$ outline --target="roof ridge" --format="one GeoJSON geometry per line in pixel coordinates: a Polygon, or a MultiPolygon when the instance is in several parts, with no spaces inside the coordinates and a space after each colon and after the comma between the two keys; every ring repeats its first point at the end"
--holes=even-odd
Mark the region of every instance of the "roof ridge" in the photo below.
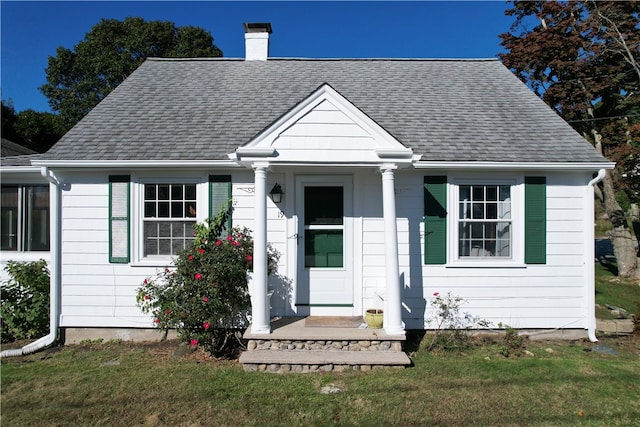
{"type": "MultiPolygon", "coordinates": [[[[413,61],[418,62],[499,62],[500,58],[330,58],[278,57],[269,57],[268,60],[260,62],[279,61],[312,61],[316,62],[325,61],[330,61],[334,62],[345,61],[363,62],[370,61],[385,61],[389,62],[396,61],[400,62],[405,61],[409,62],[413,61]]],[[[245,58],[214,57],[171,58],[148,57],[147,61],[169,62],[173,61],[178,62],[197,62],[201,61],[205,62],[212,61],[233,61],[246,62],[245,58]]]]}

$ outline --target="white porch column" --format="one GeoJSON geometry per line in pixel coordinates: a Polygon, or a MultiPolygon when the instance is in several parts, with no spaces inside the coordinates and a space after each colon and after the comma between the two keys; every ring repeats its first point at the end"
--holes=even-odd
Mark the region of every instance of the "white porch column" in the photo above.
{"type": "Polygon", "coordinates": [[[253,257],[253,294],[251,299],[252,303],[252,333],[257,334],[270,334],[270,313],[267,295],[268,288],[267,281],[267,225],[266,202],[267,195],[266,186],[266,172],[267,166],[263,164],[254,164],[255,184],[255,189],[254,193],[255,201],[254,248],[253,257]]]}
{"type": "Polygon", "coordinates": [[[401,294],[399,270],[398,244],[395,199],[394,170],[398,167],[394,164],[390,165],[384,165],[380,168],[382,175],[383,199],[384,234],[386,283],[385,309],[384,312],[384,328],[386,333],[392,335],[404,334],[405,333],[401,312],[401,294]]]}

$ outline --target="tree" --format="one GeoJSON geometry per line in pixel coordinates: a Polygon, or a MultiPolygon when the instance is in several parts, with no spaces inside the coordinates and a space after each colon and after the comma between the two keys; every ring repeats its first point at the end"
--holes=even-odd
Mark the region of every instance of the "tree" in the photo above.
{"type": "Polygon", "coordinates": [[[617,165],[613,173],[608,172],[600,188],[601,199],[613,227],[611,234],[620,276],[640,275],[640,265],[630,230],[621,203],[626,209],[640,201],[640,172],[637,165],[640,161],[640,69],[638,65],[640,54],[640,10],[638,1],[618,2],[571,1],[567,2],[525,1],[516,0],[506,14],[516,18],[509,32],[499,35],[507,52],[500,55],[505,65],[509,68],[577,131],[594,144],[600,152],[617,165]]]}
{"type": "Polygon", "coordinates": [[[71,127],[114,89],[148,57],[219,57],[223,54],[213,43],[213,37],[206,31],[197,27],[176,27],[174,23],[163,21],[146,21],[138,17],[129,17],[122,21],[111,19],[103,19],[91,29],[73,50],[58,46],[55,56],[49,58],[46,70],[47,83],[39,88],[46,97],[53,111],[58,112],[67,126],[71,127]]]}
{"type": "Polygon", "coordinates": [[[13,104],[10,100],[6,102],[3,99],[1,102],[1,112],[0,116],[1,120],[1,124],[0,128],[1,132],[1,137],[22,145],[22,138],[18,134],[15,128],[17,117],[13,104]]]}
{"type": "Polygon", "coordinates": [[[60,116],[56,114],[45,112],[37,112],[31,109],[25,110],[18,113],[17,114],[11,102],[2,101],[2,137],[40,153],[47,151],[51,146],[61,138],[68,129],[64,124],[60,116]]]}

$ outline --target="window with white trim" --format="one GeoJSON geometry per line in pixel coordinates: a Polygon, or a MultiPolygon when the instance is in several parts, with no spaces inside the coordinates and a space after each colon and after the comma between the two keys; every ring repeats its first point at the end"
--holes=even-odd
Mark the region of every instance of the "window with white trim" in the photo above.
{"type": "Polygon", "coordinates": [[[162,255],[175,256],[191,245],[194,239],[193,232],[193,226],[196,222],[197,210],[196,183],[190,183],[186,184],[144,183],[143,218],[143,257],[162,255]]]}
{"type": "Polygon", "coordinates": [[[50,224],[49,185],[1,185],[1,250],[22,252],[35,251],[50,251],[50,224]]]}
{"type": "Polygon", "coordinates": [[[545,176],[530,176],[492,179],[437,176],[426,175],[424,181],[424,265],[475,266],[520,266],[547,263],[547,181],[545,176]]]}
{"type": "Polygon", "coordinates": [[[496,185],[472,184],[470,185],[459,185],[458,198],[458,255],[460,259],[493,257],[508,258],[512,257],[512,239],[513,233],[512,218],[511,185],[496,185]]]}

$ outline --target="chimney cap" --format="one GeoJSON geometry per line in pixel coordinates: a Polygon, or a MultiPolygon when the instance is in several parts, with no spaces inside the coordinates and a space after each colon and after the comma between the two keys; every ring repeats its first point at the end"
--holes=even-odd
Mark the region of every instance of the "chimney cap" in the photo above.
{"type": "Polygon", "coordinates": [[[272,29],[271,24],[267,22],[268,23],[243,23],[244,29],[245,29],[245,33],[272,33],[272,29]]]}

